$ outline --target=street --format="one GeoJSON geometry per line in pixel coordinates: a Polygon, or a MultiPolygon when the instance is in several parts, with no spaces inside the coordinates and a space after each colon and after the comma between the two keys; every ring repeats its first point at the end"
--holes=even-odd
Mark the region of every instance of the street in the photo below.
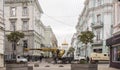
{"type": "MultiPolygon", "coordinates": [[[[28,66],[33,66],[33,70],[71,70],[71,64],[54,64],[43,62],[42,63],[38,62],[33,62],[35,63],[32,62],[28,64],[30,65],[28,66]],[[33,65],[37,63],[38,64],[40,65],[37,67],[36,67],[33,65]]],[[[98,70],[118,70],[120,69],[111,68],[110,69],[109,64],[98,64],[98,70]]]]}
{"type": "Polygon", "coordinates": [[[33,66],[33,70],[71,70],[70,64],[56,64],[44,63],[39,63],[39,67],[35,67],[34,64],[36,63],[30,63],[29,66],[33,66]]]}

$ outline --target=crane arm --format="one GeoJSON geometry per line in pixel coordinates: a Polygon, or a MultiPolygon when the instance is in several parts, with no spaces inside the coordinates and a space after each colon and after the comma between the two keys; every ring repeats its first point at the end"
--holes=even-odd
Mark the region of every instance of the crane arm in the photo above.
{"type": "Polygon", "coordinates": [[[59,57],[62,57],[64,55],[65,51],[64,49],[51,48],[24,48],[25,51],[36,50],[42,51],[45,52],[50,52],[57,53],[59,57]]]}

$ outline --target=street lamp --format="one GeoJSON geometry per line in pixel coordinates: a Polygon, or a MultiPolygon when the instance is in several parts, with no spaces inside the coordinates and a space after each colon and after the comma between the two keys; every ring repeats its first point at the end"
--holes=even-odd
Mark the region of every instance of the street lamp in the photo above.
{"type": "MultiPolygon", "coordinates": [[[[16,59],[16,54],[15,53],[16,47],[16,43],[14,39],[13,44],[13,59],[16,59]]],[[[13,23],[13,32],[15,32],[15,23],[13,23]]]]}

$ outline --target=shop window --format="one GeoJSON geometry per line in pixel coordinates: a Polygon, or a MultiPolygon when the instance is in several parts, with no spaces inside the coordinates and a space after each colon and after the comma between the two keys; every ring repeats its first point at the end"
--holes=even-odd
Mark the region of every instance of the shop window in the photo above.
{"type": "Polygon", "coordinates": [[[118,47],[114,47],[112,53],[112,58],[113,56],[112,60],[115,61],[120,61],[120,46],[116,46],[118,47]]]}

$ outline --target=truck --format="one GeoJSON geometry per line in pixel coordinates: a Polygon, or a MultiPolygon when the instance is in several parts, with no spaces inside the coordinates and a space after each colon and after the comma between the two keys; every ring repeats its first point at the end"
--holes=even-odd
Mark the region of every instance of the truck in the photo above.
{"type": "Polygon", "coordinates": [[[45,52],[51,52],[53,56],[54,57],[52,57],[55,63],[59,63],[56,61],[60,61],[62,63],[71,63],[72,59],[73,61],[74,59],[71,55],[67,53],[68,52],[63,49],[59,49],[55,47],[53,48],[24,48],[24,51],[37,50],[45,52]]]}
{"type": "Polygon", "coordinates": [[[91,63],[94,62],[105,61],[109,61],[109,54],[107,53],[91,53],[90,58],[91,63]]]}

